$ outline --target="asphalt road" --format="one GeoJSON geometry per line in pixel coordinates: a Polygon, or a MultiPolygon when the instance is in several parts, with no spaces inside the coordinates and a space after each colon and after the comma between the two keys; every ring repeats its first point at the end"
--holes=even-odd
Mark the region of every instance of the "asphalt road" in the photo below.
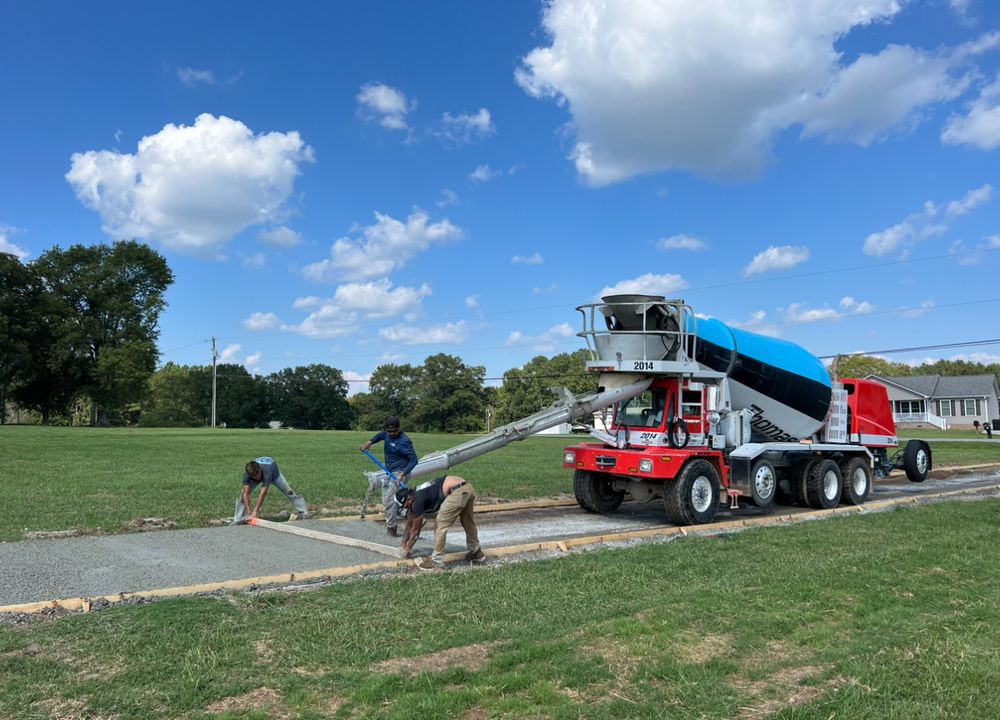
{"type": "MultiPolygon", "coordinates": [[[[0,544],[0,609],[22,604],[160,590],[170,588],[379,563],[390,560],[391,548],[398,547],[398,539],[387,537],[381,524],[370,520],[317,520],[294,523],[298,527],[341,535],[386,546],[383,553],[308,538],[264,528],[245,526],[176,530],[106,536],[22,541],[0,544]]],[[[625,503],[618,512],[605,516],[587,513],[575,506],[481,514],[476,517],[484,549],[661,527],[667,524],[660,501],[646,503],[625,503]]],[[[1000,469],[987,472],[961,475],[914,484],[904,480],[882,481],[875,484],[870,501],[1000,484],[1000,469]]],[[[776,513],[745,506],[738,510],[720,509],[718,522],[776,513]]],[[[464,535],[459,527],[449,533],[449,552],[464,552],[464,535]]],[[[417,554],[430,552],[433,534],[427,527],[416,548],[417,554]]],[[[780,513],[799,512],[798,508],[782,507],[780,513]]]]}

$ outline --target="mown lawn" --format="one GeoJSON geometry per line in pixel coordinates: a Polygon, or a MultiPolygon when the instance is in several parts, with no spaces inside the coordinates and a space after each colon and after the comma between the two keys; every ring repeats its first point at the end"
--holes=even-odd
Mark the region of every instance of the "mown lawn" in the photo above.
{"type": "Polygon", "coordinates": [[[0,629],[0,717],[12,720],[47,717],[140,719],[325,718],[714,718],[992,720],[1000,715],[1000,574],[1000,500],[918,507],[709,538],[688,537],[670,543],[576,554],[558,559],[343,583],[311,591],[171,600],[0,629]]]}
{"type": "MultiPolygon", "coordinates": [[[[231,516],[244,464],[257,455],[272,455],[294,488],[305,496],[313,512],[356,512],[367,487],[363,473],[377,467],[357,449],[370,433],[252,430],[47,428],[34,426],[0,426],[0,442],[6,462],[4,508],[0,515],[0,542],[21,539],[24,532],[69,530],[119,532],[134,519],[156,517],[173,521],[180,527],[198,527],[231,516]]],[[[532,437],[462,465],[453,471],[473,479],[480,496],[516,500],[572,492],[570,473],[561,464],[563,446],[587,438],[532,437]]],[[[1000,462],[1000,443],[953,443],[931,440],[935,467],[1000,462]]],[[[411,434],[420,455],[468,441],[473,435],[411,434]]],[[[271,493],[264,507],[264,516],[289,510],[289,505],[279,493],[271,493]]]]}

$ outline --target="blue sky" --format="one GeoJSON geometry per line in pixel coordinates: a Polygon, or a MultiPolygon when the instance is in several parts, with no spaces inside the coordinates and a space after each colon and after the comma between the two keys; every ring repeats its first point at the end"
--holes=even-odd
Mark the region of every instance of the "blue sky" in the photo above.
{"type": "MultiPolygon", "coordinates": [[[[264,374],[298,364],[327,363],[343,370],[355,393],[380,363],[420,363],[431,353],[453,353],[495,378],[535,357],[580,349],[578,306],[613,290],[683,297],[702,315],[801,344],[818,355],[973,341],[1000,337],[1000,7],[988,0],[657,1],[236,3],[10,2],[0,5],[0,249],[30,261],[50,247],[136,237],[164,254],[176,275],[161,322],[162,362],[209,364],[213,336],[222,358],[264,374]]],[[[959,357],[988,362],[1000,361],[1000,345],[890,355],[896,362],[959,357]]]]}

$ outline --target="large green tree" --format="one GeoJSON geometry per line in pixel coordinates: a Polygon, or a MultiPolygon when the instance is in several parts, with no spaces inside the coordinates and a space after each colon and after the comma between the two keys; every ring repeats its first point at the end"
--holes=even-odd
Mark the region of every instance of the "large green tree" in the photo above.
{"type": "Polygon", "coordinates": [[[30,268],[9,253],[0,253],[0,339],[0,424],[5,423],[7,404],[15,387],[23,381],[32,364],[31,341],[31,329],[34,304],[37,300],[37,278],[30,268]]]}
{"type": "Polygon", "coordinates": [[[503,382],[496,395],[494,410],[495,424],[505,424],[532,414],[552,404],[557,399],[552,389],[565,386],[574,395],[597,390],[598,376],[585,372],[585,363],[589,358],[588,350],[582,349],[571,353],[562,353],[551,358],[537,356],[521,367],[505,371],[503,382]]]}
{"type": "Polygon", "coordinates": [[[404,428],[410,428],[417,402],[420,377],[420,369],[407,364],[385,364],[377,367],[369,380],[369,393],[360,393],[351,400],[357,414],[355,422],[356,429],[369,430],[381,429],[387,416],[396,416],[400,418],[404,428]]]}
{"type": "Polygon", "coordinates": [[[347,400],[348,385],[340,370],[323,364],[314,364],[281,370],[268,376],[267,383],[273,418],[286,426],[304,429],[349,429],[354,418],[353,410],[347,400]]]}
{"type": "Polygon", "coordinates": [[[420,369],[415,390],[417,399],[410,421],[413,428],[426,432],[470,432],[483,430],[486,422],[486,393],[484,389],[485,368],[481,366],[467,366],[460,358],[442,353],[427,358],[420,369]]]}
{"type": "MultiPolygon", "coordinates": [[[[233,364],[221,364],[216,367],[217,379],[217,405],[216,412],[217,422],[233,428],[255,428],[266,427],[271,418],[267,384],[264,378],[253,376],[243,365],[233,364]]],[[[210,388],[211,380],[211,367],[204,367],[205,385],[210,388]]]]}
{"type": "Polygon", "coordinates": [[[66,250],[56,247],[42,254],[34,264],[45,290],[64,307],[72,325],[72,345],[82,364],[86,390],[93,401],[94,408],[91,423],[109,425],[109,409],[120,410],[127,405],[138,401],[156,362],[159,316],[166,305],[164,294],[174,277],[164,258],[146,245],[133,241],[119,241],[111,245],[73,246],[66,250]]]}

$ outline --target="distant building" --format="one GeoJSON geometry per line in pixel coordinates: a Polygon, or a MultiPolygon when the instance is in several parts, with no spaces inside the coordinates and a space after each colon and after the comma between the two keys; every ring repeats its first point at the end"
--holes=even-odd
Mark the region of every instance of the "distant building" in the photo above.
{"type": "Polygon", "coordinates": [[[915,426],[930,425],[943,429],[974,428],[973,422],[977,421],[982,425],[1000,417],[1000,390],[996,376],[991,374],[963,376],[928,375],[901,377],[884,377],[872,374],[867,377],[886,386],[894,414],[895,423],[900,426],[915,426]]]}

